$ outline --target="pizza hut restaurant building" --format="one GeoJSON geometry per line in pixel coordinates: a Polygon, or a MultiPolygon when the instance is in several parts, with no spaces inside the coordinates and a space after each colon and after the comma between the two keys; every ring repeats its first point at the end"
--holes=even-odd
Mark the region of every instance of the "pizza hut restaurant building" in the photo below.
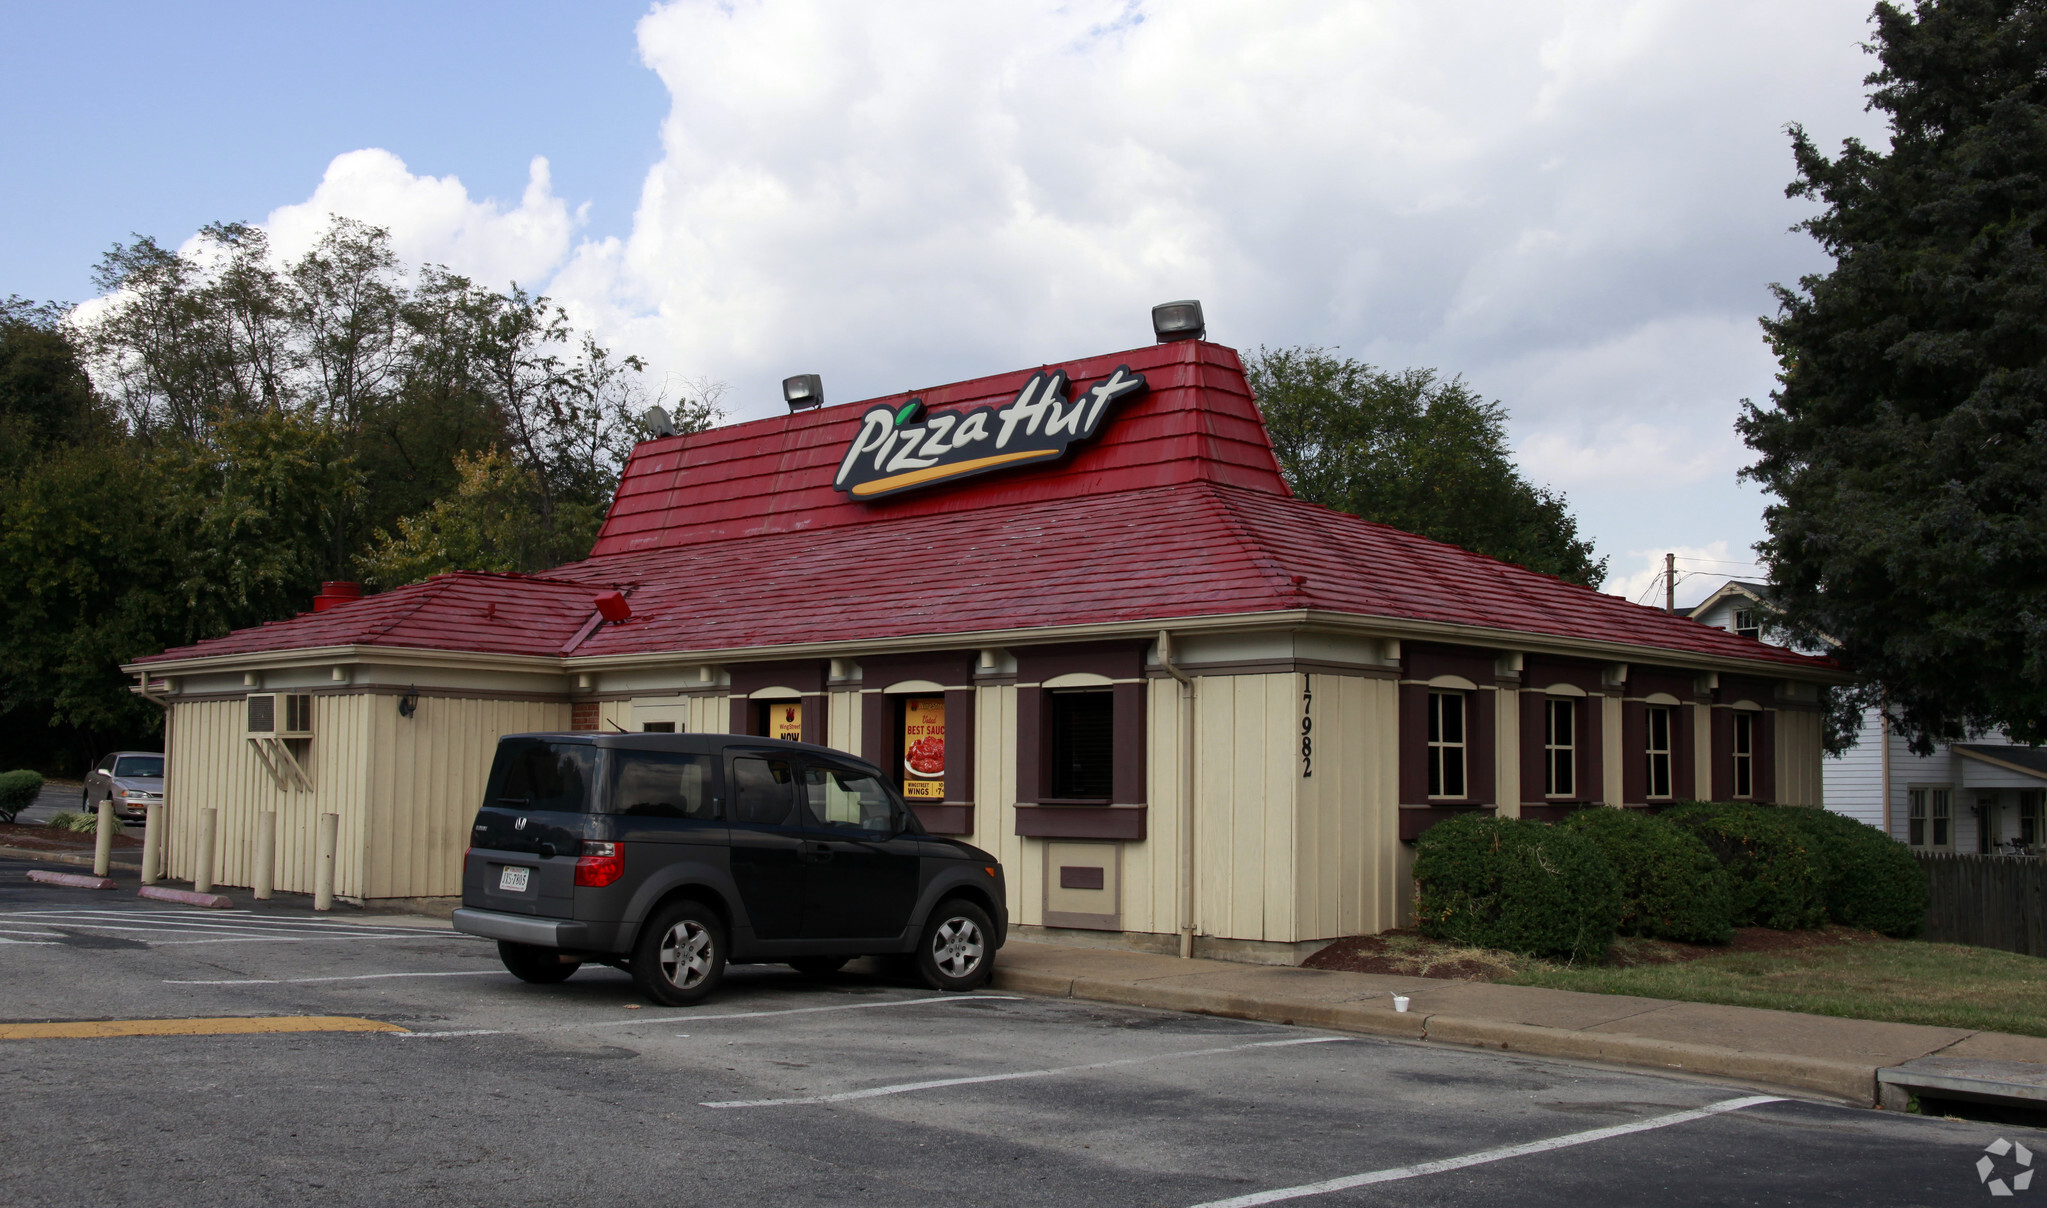
{"type": "Polygon", "coordinates": [[[274,813],[276,888],[311,891],[320,815],[337,815],[336,893],[353,900],[455,896],[466,838],[499,734],[541,730],[728,731],[797,738],[853,752],[892,772],[929,830],[968,838],[1005,862],[1018,932],[1290,964],[1322,941],[1401,925],[1411,893],[1412,840],[1439,820],[1469,812],[1554,819],[1581,807],[1640,807],[1689,797],[1820,804],[1820,685],[1842,678],[1834,665],[1292,498],[1233,350],[1195,337],[1162,342],[862,403],[816,407],[817,379],[790,379],[790,414],[640,444],[588,559],[536,575],[457,573],[363,598],[332,584],[313,612],[142,659],[128,668],[168,710],[165,872],[189,879],[211,808],[216,882],[251,884],[261,814],[274,813]]]}

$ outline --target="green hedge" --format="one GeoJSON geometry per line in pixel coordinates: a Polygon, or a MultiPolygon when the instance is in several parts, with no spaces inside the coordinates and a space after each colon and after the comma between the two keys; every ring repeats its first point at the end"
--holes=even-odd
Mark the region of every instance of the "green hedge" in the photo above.
{"type": "Polygon", "coordinates": [[[1792,930],[1819,927],[1827,918],[1823,866],[1804,830],[1784,818],[1780,810],[1748,804],[1685,803],[1664,813],[1661,818],[1699,838],[1733,878],[1735,924],[1792,930]]]}
{"type": "Polygon", "coordinates": [[[1535,822],[1473,815],[1439,823],[1419,837],[1414,868],[1417,926],[1429,938],[1538,956],[1594,962],[1602,960],[1614,936],[1622,899],[1613,871],[1592,842],[1576,832],[1535,822]]]}
{"type": "Polygon", "coordinates": [[[1711,851],[1696,836],[1656,816],[1636,810],[1591,807],[1574,813],[1562,826],[1591,840],[1613,869],[1618,882],[1621,905],[1618,928],[1622,934],[1693,943],[1726,943],[1733,937],[1734,897],[1732,879],[1711,851]]]}
{"type": "Polygon", "coordinates": [[[31,770],[19,770],[0,774],[0,822],[13,822],[19,811],[33,804],[41,792],[44,782],[40,774],[31,770]]]}
{"type": "Polygon", "coordinates": [[[1802,832],[1820,860],[1823,892],[1828,917],[1836,923],[1903,938],[1917,935],[1927,909],[1926,874],[1908,849],[1874,828],[1845,816],[1816,807],[1781,807],[1776,813],[1802,832]]]}

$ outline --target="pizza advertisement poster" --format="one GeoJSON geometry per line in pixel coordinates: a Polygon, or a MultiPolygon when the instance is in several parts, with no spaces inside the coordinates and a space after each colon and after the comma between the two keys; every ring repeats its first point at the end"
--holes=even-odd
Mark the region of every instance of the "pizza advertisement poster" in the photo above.
{"type": "Polygon", "coordinates": [[[793,701],[785,702],[769,702],[768,710],[769,718],[768,737],[793,741],[802,741],[802,703],[793,701]]]}
{"type": "Polygon", "coordinates": [[[905,700],[903,710],[904,723],[902,745],[904,756],[903,795],[907,800],[942,800],[944,796],[944,769],[945,703],[943,697],[913,697],[905,700]]]}

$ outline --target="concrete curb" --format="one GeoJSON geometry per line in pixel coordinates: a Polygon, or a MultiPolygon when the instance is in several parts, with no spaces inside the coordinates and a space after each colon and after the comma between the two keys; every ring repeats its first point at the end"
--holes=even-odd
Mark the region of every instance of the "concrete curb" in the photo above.
{"type": "Polygon", "coordinates": [[[49,872],[42,870],[32,870],[27,875],[30,880],[40,883],[95,890],[113,890],[119,886],[110,878],[64,873],[49,872]]]}
{"type": "MultiPolygon", "coordinates": [[[[81,854],[65,852],[54,852],[0,845],[0,857],[24,860],[90,866],[95,862],[92,854],[81,854]]],[[[139,873],[141,869],[139,863],[117,861],[111,863],[111,869],[139,873]]]]}
{"type": "Polygon", "coordinates": [[[1392,1011],[1389,995],[1373,995],[1342,1002],[1247,996],[1197,985],[1175,984],[1172,978],[1117,980],[1004,968],[998,963],[991,983],[998,989],[1352,1032],[1400,1039],[1428,1041],[1712,1077],[1814,1092],[1872,1107],[1878,1101],[1876,1065],[1783,1053],[1756,1052],[1613,1033],[1538,1026],[1415,1011],[1392,1011]]]}
{"type": "Polygon", "coordinates": [[[156,886],[142,886],[138,892],[141,898],[209,908],[233,908],[233,901],[222,895],[173,889],[156,886]]]}

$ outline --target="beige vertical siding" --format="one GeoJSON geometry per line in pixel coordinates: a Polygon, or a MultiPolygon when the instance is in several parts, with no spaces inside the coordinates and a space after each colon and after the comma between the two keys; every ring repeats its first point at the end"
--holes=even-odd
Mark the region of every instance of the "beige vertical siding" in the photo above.
{"type": "Polygon", "coordinates": [[[827,745],[856,756],[860,753],[861,731],[861,697],[857,690],[829,692],[827,710],[827,745]]]}
{"type": "Polygon", "coordinates": [[[1302,676],[1290,674],[1201,677],[1197,715],[1197,925],[1203,935],[1246,940],[1292,940],[1296,929],[1296,905],[1292,887],[1297,855],[1295,785],[1298,778],[1298,709],[1302,676]]]}
{"type": "Polygon", "coordinates": [[[1712,775],[1712,759],[1713,751],[1710,707],[1702,704],[1692,706],[1693,726],[1693,762],[1695,773],[1692,799],[1699,801],[1711,801],[1713,796],[1712,775]]]}
{"type": "Polygon", "coordinates": [[[1184,817],[1181,783],[1184,769],[1181,689],[1176,679],[1157,678],[1147,681],[1146,802],[1146,840],[1122,844],[1122,904],[1124,930],[1176,934],[1180,925],[1180,838],[1184,817]]]}
{"type": "Polygon", "coordinates": [[[1608,805],[1620,805],[1624,796],[1624,760],[1629,756],[1623,747],[1623,703],[1619,693],[1610,691],[1602,700],[1602,734],[1603,802],[1608,805]]]}
{"type": "Polygon", "coordinates": [[[1780,710],[1775,713],[1774,735],[1775,741],[1774,763],[1776,796],[1779,803],[1816,806],[1823,805],[1822,714],[1801,710],[1780,710]]]}
{"type": "Polygon", "coordinates": [[[1293,932],[1262,938],[1297,941],[1377,932],[1393,926],[1401,894],[1393,850],[1397,845],[1397,744],[1392,740],[1397,721],[1397,685],[1391,680],[1313,674],[1314,758],[1311,776],[1300,776],[1298,740],[1294,745],[1297,808],[1293,932]]]}
{"type": "Polygon", "coordinates": [[[967,841],[995,855],[1003,865],[1009,898],[1007,905],[1014,924],[1041,925],[1043,916],[1042,844],[1014,834],[1017,775],[1017,689],[1012,685],[984,685],[976,688],[975,741],[974,829],[967,841]]]}
{"type": "Polygon", "coordinates": [[[1521,800],[1520,715],[1521,702],[1519,691],[1509,688],[1500,688],[1496,693],[1495,754],[1495,798],[1497,815],[1504,817],[1519,817],[1521,800]]]}
{"type": "Polygon", "coordinates": [[[358,693],[318,696],[306,764],[314,789],[279,788],[264,769],[245,733],[245,705],[240,699],[176,704],[167,854],[171,877],[188,880],[195,871],[200,808],[218,809],[215,879],[219,885],[248,886],[253,878],[256,816],[267,809],[277,811],[276,887],[280,892],[311,893],[316,879],[318,815],[332,812],[340,817],[335,893],[349,898],[453,895],[459,893],[460,859],[499,734],[566,727],[568,705],[553,703],[421,697],[413,719],[400,717],[394,696],[358,693]]]}
{"type": "MultiPolygon", "coordinates": [[[[567,703],[422,697],[412,718],[400,717],[390,697],[348,697],[367,704],[372,751],[363,808],[353,812],[362,821],[352,828],[350,812],[343,812],[342,849],[360,851],[359,887],[348,894],[369,898],[450,896],[460,894],[461,860],[500,735],[561,729],[569,723],[567,703]]],[[[629,701],[605,702],[599,716],[629,724],[629,701]]]]}

